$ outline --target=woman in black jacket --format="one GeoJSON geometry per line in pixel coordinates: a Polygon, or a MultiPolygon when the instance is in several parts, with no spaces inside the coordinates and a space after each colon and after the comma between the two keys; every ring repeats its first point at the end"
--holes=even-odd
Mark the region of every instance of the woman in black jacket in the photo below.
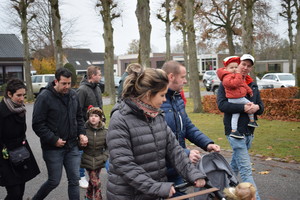
{"type": "Polygon", "coordinates": [[[39,169],[33,154],[31,150],[25,135],[26,129],[26,121],[25,117],[26,111],[24,103],[24,98],[26,91],[26,87],[22,81],[18,79],[11,79],[7,84],[7,85],[4,97],[0,104],[0,149],[2,153],[0,157],[0,185],[5,187],[7,191],[7,195],[5,200],[22,200],[24,195],[25,185],[26,182],[32,179],[40,173],[39,169]],[[10,161],[10,151],[22,146],[23,144],[28,151],[30,156],[20,164],[16,166],[10,161]]]}
{"type": "Polygon", "coordinates": [[[170,197],[176,192],[172,182],[168,182],[166,174],[167,172],[166,164],[168,160],[176,170],[189,182],[193,183],[197,187],[203,187],[205,183],[205,175],[200,171],[195,168],[178,142],[175,136],[167,125],[163,115],[160,109],[161,104],[166,100],[165,95],[167,91],[168,82],[168,78],[165,72],[159,69],[147,69],[143,72],[130,74],[124,84],[123,97],[123,101],[115,105],[112,111],[110,123],[107,138],[110,160],[109,173],[107,189],[107,199],[112,200],[153,200],[161,197],[165,198],[170,197]]]}

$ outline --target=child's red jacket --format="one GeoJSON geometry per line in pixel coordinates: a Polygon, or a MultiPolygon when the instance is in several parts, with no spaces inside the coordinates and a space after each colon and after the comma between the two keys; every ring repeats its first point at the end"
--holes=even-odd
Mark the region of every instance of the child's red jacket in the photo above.
{"type": "Polygon", "coordinates": [[[221,80],[224,87],[225,88],[226,98],[230,98],[232,99],[245,97],[248,93],[251,97],[252,96],[253,92],[250,87],[246,84],[241,74],[239,73],[231,73],[225,70],[225,68],[220,68],[217,70],[217,74],[220,80],[221,80]]]}

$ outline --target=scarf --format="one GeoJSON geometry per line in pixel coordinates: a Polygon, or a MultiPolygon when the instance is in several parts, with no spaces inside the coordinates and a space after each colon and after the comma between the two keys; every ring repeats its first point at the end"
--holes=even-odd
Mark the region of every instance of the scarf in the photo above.
{"type": "Polygon", "coordinates": [[[138,107],[139,108],[144,111],[144,114],[148,117],[155,118],[159,113],[160,109],[158,107],[158,109],[151,106],[152,105],[147,104],[140,100],[139,99],[131,98],[131,99],[138,107]]]}
{"type": "Polygon", "coordinates": [[[24,104],[18,104],[14,102],[9,98],[4,97],[4,101],[9,110],[13,113],[16,113],[20,115],[18,116],[24,117],[26,112],[26,109],[24,104]]]}
{"type": "Polygon", "coordinates": [[[250,77],[252,76],[246,75],[245,80],[245,82],[248,86],[252,81],[253,83],[253,79],[250,77]]]}

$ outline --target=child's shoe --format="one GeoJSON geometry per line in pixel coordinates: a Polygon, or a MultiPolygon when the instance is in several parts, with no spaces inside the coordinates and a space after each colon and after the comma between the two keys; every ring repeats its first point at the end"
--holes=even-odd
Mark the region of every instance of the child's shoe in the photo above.
{"type": "Polygon", "coordinates": [[[256,127],[254,128],[258,127],[258,123],[257,125],[256,121],[251,122],[251,120],[248,124],[248,126],[252,127],[256,127]]]}
{"type": "Polygon", "coordinates": [[[232,133],[228,136],[236,138],[237,139],[244,139],[245,138],[243,134],[239,133],[238,131],[233,131],[235,132],[230,132],[232,133]]]}
{"type": "Polygon", "coordinates": [[[88,188],[89,183],[88,182],[86,178],[87,177],[81,177],[81,179],[79,181],[79,185],[80,187],[85,189],[88,188]]]}

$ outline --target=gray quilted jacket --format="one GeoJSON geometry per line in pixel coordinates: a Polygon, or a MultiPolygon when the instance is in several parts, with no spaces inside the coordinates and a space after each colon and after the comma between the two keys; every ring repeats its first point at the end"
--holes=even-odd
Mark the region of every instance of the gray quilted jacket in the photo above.
{"type": "Polygon", "coordinates": [[[170,189],[173,183],[167,181],[166,173],[167,171],[166,165],[167,159],[174,167],[187,181],[192,182],[200,178],[205,178],[205,176],[201,171],[197,170],[189,160],[183,149],[179,144],[171,130],[166,123],[163,115],[161,114],[154,118],[146,118],[142,110],[136,107],[132,101],[127,99],[115,105],[113,109],[107,136],[107,141],[110,158],[110,169],[107,188],[107,200],[151,200],[161,197],[168,197],[170,189]]]}

